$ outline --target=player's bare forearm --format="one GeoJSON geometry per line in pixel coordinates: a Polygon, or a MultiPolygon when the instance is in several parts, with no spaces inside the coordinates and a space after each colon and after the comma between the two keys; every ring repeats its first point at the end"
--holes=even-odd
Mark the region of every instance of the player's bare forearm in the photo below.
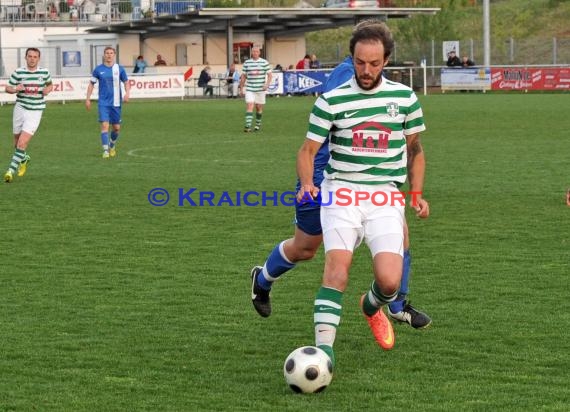
{"type": "Polygon", "coordinates": [[[270,71],[267,76],[266,82],[265,85],[264,90],[268,90],[269,87],[271,83],[272,77],[272,75],[270,71]]]}
{"type": "Polygon", "coordinates": [[[127,102],[130,100],[130,96],[131,86],[130,82],[126,81],[128,82],[124,82],[125,88],[125,90],[124,101],[127,102]]]}
{"type": "Polygon", "coordinates": [[[52,92],[53,88],[53,84],[51,83],[45,87],[44,88],[42,92],[42,93],[44,97],[48,95],[48,94],[52,92]]]}
{"type": "Polygon", "coordinates": [[[410,191],[418,192],[422,192],[423,190],[425,174],[425,168],[426,164],[424,152],[420,140],[419,134],[415,134],[407,137],[407,149],[408,161],[407,165],[409,186],[410,186],[410,191]]]}
{"type": "Polygon", "coordinates": [[[305,192],[309,192],[311,196],[316,197],[318,190],[313,184],[314,166],[314,159],[320,145],[320,144],[309,139],[306,139],[299,151],[297,157],[297,172],[300,182],[301,187],[297,196],[300,201],[304,196],[305,192]]]}
{"type": "Polygon", "coordinates": [[[18,92],[23,90],[24,88],[23,84],[18,84],[17,86],[13,86],[7,85],[5,89],[6,92],[10,94],[13,94],[18,93],[18,92]]]}
{"type": "Polygon", "coordinates": [[[91,97],[93,90],[93,83],[90,82],[88,86],[87,85],[86,102],[85,100],[86,109],[89,111],[91,107],[91,97]]]}
{"type": "Polygon", "coordinates": [[[429,204],[423,197],[423,192],[425,173],[426,162],[424,153],[418,133],[407,137],[408,165],[407,163],[409,187],[412,202],[411,206],[415,209],[417,216],[421,218],[427,218],[429,215],[429,204]]]}
{"type": "Polygon", "coordinates": [[[86,100],[90,100],[92,95],[93,89],[94,88],[93,83],[90,82],[87,87],[86,100]]]}

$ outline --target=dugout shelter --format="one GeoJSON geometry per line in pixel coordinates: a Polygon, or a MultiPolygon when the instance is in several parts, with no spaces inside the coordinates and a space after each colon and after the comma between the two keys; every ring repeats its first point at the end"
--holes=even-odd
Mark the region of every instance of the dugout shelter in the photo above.
{"type": "MultiPolygon", "coordinates": [[[[131,21],[98,26],[87,30],[91,33],[124,35],[137,35],[142,49],[143,43],[152,39],[181,36],[190,34],[199,35],[205,38],[225,39],[211,49],[225,49],[225,64],[239,63],[239,44],[244,44],[244,33],[257,38],[251,43],[262,47],[264,57],[271,61],[281,61],[279,55],[283,53],[298,54],[297,50],[288,50],[282,43],[293,43],[295,38],[304,38],[304,34],[308,32],[354,25],[362,20],[373,18],[384,20],[391,18],[408,18],[414,15],[435,15],[440,8],[417,7],[411,8],[388,7],[384,8],[363,8],[359,9],[339,8],[215,8],[192,9],[181,13],[155,16],[131,21]],[[238,44],[238,57],[236,62],[236,44],[238,44]],[[225,43],[225,47],[220,47],[220,43],[225,43]],[[236,43],[236,37],[240,37],[236,43]]],[[[213,63],[205,40],[202,44],[203,62],[213,63]]]]}

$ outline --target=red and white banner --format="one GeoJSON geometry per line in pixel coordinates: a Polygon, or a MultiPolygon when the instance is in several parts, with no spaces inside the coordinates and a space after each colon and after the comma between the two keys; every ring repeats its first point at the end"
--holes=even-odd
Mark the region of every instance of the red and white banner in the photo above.
{"type": "MultiPolygon", "coordinates": [[[[148,98],[181,97],[185,97],[184,75],[164,75],[130,76],[129,81],[131,87],[131,91],[130,95],[131,99],[148,98]]],[[[61,78],[53,78],[54,90],[47,96],[46,100],[51,101],[81,100],[85,99],[90,77],[63,77],[61,78]]],[[[17,99],[15,94],[9,94],[5,92],[5,87],[8,83],[8,79],[0,79],[0,102],[13,102],[17,99]]],[[[98,97],[98,87],[96,86],[92,95],[92,99],[96,100],[98,97]]]]}
{"type": "Polygon", "coordinates": [[[570,90],[570,68],[491,68],[491,90],[570,90]]]}

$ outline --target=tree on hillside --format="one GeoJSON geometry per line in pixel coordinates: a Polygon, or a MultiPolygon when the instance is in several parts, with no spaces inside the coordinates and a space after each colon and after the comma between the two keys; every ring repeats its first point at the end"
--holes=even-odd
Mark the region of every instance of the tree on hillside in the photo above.
{"type": "Polygon", "coordinates": [[[403,42],[409,44],[421,44],[432,39],[446,39],[453,40],[458,37],[457,22],[453,19],[456,14],[456,0],[445,1],[439,0],[426,1],[421,4],[427,7],[438,7],[442,10],[435,15],[416,15],[409,19],[397,21],[393,25],[396,32],[395,36],[398,42],[403,42]]]}

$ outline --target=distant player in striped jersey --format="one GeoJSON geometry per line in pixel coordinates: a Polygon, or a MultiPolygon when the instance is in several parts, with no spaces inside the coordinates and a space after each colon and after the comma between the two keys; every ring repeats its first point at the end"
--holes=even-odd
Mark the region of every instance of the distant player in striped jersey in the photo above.
{"type": "Polygon", "coordinates": [[[252,128],[254,107],[255,105],[255,122],[254,131],[260,131],[262,120],[263,107],[266,101],[266,92],[271,82],[272,76],[271,67],[267,60],[260,57],[260,48],[254,47],[251,52],[252,58],[245,61],[242,70],[242,74],[240,79],[239,90],[240,96],[245,93],[246,111],[244,132],[251,132],[252,128]]]}
{"type": "Polygon", "coordinates": [[[26,65],[14,71],[11,76],[6,87],[6,92],[12,94],[17,93],[16,102],[13,112],[13,130],[15,150],[8,169],[4,176],[4,181],[8,183],[12,182],[14,175],[23,176],[26,172],[30,157],[26,152],[29,142],[39,127],[43,112],[46,106],[45,97],[53,90],[51,75],[47,69],[38,66],[41,54],[38,48],[28,48],[25,55],[26,65]]]}
{"type": "Polygon", "coordinates": [[[88,112],[91,107],[91,97],[95,84],[99,82],[98,99],[98,114],[99,118],[103,153],[102,157],[106,159],[116,155],[116,144],[119,137],[122,119],[122,101],[128,102],[130,93],[130,87],[127,74],[123,66],[118,65],[115,61],[116,57],[116,52],[114,48],[110,47],[105,47],[103,59],[104,63],[97,66],[93,71],[87,90],[86,102],[85,102],[88,112]],[[124,97],[121,87],[121,83],[124,83],[125,92],[124,97]],[[109,132],[110,124],[113,127],[109,136],[109,132]]]}
{"type": "MultiPolygon", "coordinates": [[[[313,181],[315,155],[330,135],[330,159],[325,169],[321,192],[327,194],[342,189],[350,192],[352,199],[349,205],[340,205],[335,201],[321,206],[321,220],[325,253],[325,264],[322,284],[315,299],[314,310],[315,337],[316,345],[326,351],[334,362],[333,346],[342,311],[342,297],[347,285],[354,250],[364,239],[373,257],[374,280],[368,292],[361,297],[362,310],[377,343],[385,350],[391,349],[395,341],[393,327],[381,309],[396,299],[402,275],[404,240],[404,206],[397,201],[389,201],[384,205],[374,204],[371,200],[373,193],[383,192],[390,200],[408,176],[410,191],[422,193],[425,171],[425,159],[419,135],[425,128],[422,111],[415,93],[407,86],[384,79],[381,74],[395,45],[390,32],[383,22],[360,26],[353,33],[350,43],[355,75],[352,79],[318,98],[310,116],[307,138],[298,153],[297,168],[301,186],[298,195],[300,201],[308,192],[315,198],[320,191],[313,181]],[[369,200],[362,200],[368,194],[369,200]]],[[[418,194],[414,206],[419,217],[429,217],[429,204],[418,194]]]]}

